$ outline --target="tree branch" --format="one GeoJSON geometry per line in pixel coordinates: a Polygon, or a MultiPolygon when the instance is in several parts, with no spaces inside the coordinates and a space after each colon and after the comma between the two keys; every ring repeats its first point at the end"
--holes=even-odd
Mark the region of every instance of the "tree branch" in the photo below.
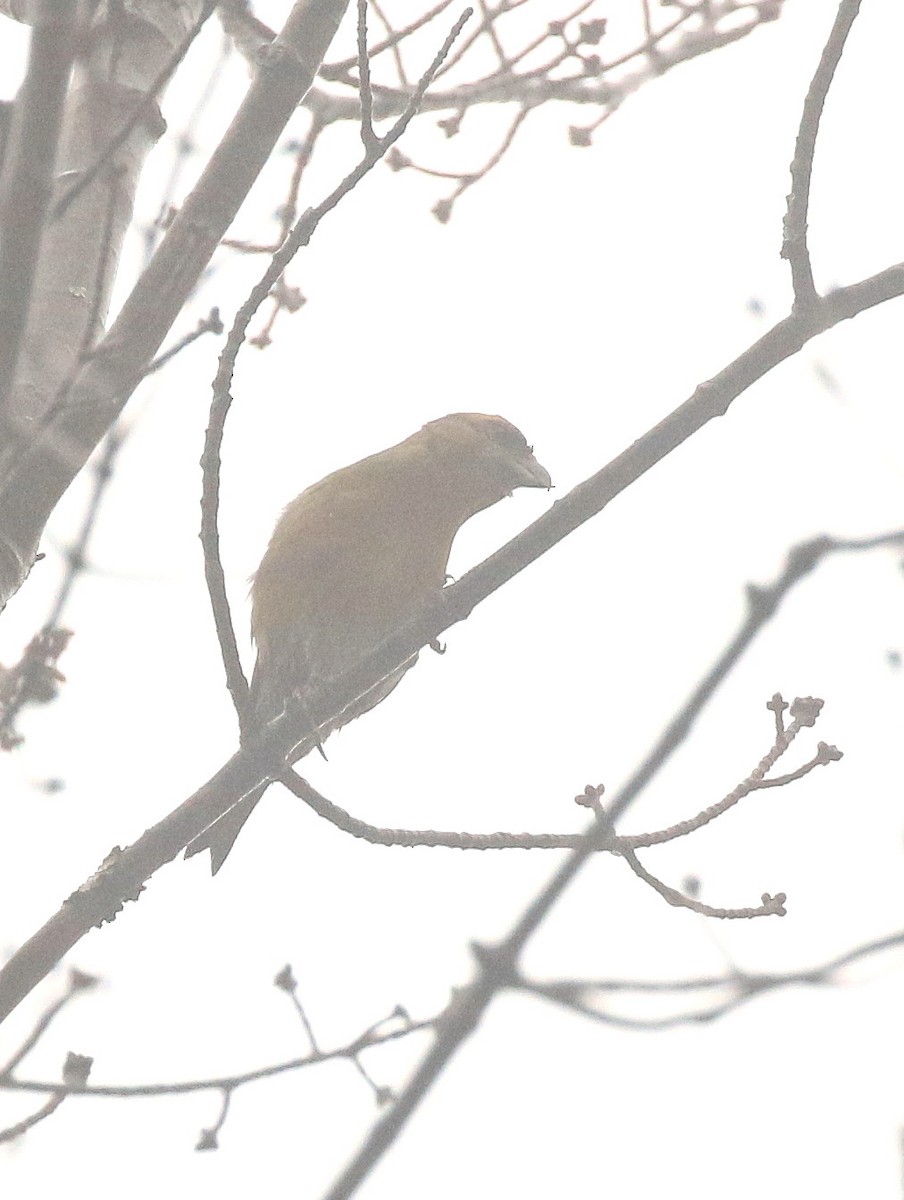
{"type": "MultiPolygon", "coordinates": [[[[904,292],[904,267],[897,265],[819,300],[813,310],[792,312],[718,375],[698,388],[692,397],[594,476],[577,486],[537,521],[443,592],[422,613],[354,668],[308,699],[317,725],[330,723],[415,653],[469,613],[481,601],[608,504],[618,494],[714,417],[722,415],[738,395],[821,331],[904,292]]],[[[0,1022],[92,926],[114,918],[126,900],[136,899],[148,878],[205,829],[256,788],[278,777],[288,756],[297,752],[300,743],[293,727],[294,714],[288,713],[266,727],[261,738],[242,747],[202,788],[125,850],[118,850],[0,970],[0,1022]]],[[[514,953],[592,850],[590,842],[585,854],[576,851],[552,892],[541,894],[525,915],[521,932],[512,944],[514,953]]],[[[616,803],[620,812],[633,798],[635,784],[623,790],[616,803]]]]}
{"type": "Polygon", "coordinates": [[[796,306],[806,307],[815,301],[816,293],[807,241],[807,225],[811,177],[817,135],[824,105],[849,34],[860,8],[861,0],[841,0],[836,19],[805,99],[791,169],[792,183],[784,225],[784,235],[781,256],[789,261],[796,306]]]}
{"type": "Polygon", "coordinates": [[[110,330],[72,382],[63,402],[8,468],[0,490],[0,526],[7,541],[0,548],[0,603],[22,583],[42,530],[56,502],[124,406],[270,154],[282,130],[312,82],[349,0],[297,0],[283,30],[271,47],[231,125],[110,330]]]}
{"type": "Polygon", "coordinates": [[[16,101],[0,188],[0,405],[12,385],[28,315],[42,232],[52,193],[58,143],[72,64],[79,42],[78,0],[40,0],[35,10],[27,74],[16,101]]]}

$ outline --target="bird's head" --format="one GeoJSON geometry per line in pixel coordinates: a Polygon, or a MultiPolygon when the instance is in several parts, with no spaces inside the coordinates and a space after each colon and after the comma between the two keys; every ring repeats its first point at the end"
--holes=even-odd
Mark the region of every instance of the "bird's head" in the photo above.
{"type": "Polygon", "coordinates": [[[421,432],[435,454],[457,475],[467,478],[475,495],[480,494],[482,501],[479,507],[485,507],[510,494],[518,487],[552,488],[550,474],[535,458],[531,447],[519,429],[500,416],[475,413],[454,413],[428,423],[421,432]]]}

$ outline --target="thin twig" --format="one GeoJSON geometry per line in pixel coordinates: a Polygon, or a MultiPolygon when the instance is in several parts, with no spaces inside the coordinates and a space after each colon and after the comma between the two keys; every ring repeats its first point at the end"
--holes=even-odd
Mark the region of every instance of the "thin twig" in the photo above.
{"type": "MultiPolygon", "coordinates": [[[[449,73],[465,56],[473,45],[477,43],[486,31],[486,19],[470,31],[444,65],[437,77],[441,77],[449,73]]],[[[509,4],[507,0],[503,0],[495,9],[489,9],[489,19],[494,20],[499,16],[506,14],[524,5],[529,0],[514,0],[509,4]]],[[[544,32],[536,41],[537,45],[542,44],[548,38],[548,33],[544,32]]],[[[499,71],[494,71],[487,78],[491,81],[499,78],[499,71]]],[[[586,7],[595,0],[582,0],[586,7]]]]}
{"type": "Polygon", "coordinates": [[[240,661],[219,552],[218,515],[220,483],[220,454],[225,423],[232,401],[230,389],[235,362],[251,318],[299,249],[309,243],[320,222],[357,184],[402,135],[418,109],[422,98],[472,11],[468,8],[456,22],[430,66],[419,82],[405,111],[383,138],[372,138],[361,161],[321,204],[305,213],[272,259],[267,269],[237,313],[221,356],[214,381],[210,417],[202,459],[203,474],[201,539],[204,550],[205,575],[228,687],[237,711],[242,737],[247,738],[253,728],[248,686],[240,661]]]}
{"type": "MultiPolygon", "coordinates": [[[[625,836],[617,840],[633,849],[664,844],[698,830],[724,814],[752,792],[761,788],[767,773],[788,749],[806,722],[795,720],[776,740],[770,750],[760,761],[749,776],[718,802],[703,810],[690,820],[679,822],[666,829],[650,834],[625,836]]],[[[801,774],[805,774],[813,768],[811,763],[801,774]]],[[[790,777],[784,777],[782,783],[792,782],[790,777]]],[[[664,760],[659,761],[660,770],[664,760]]]]}
{"type": "Polygon", "coordinates": [[[195,1148],[198,1151],[218,1149],[218,1136],[225,1124],[230,1108],[233,1089],[229,1087],[223,1087],[221,1094],[221,1106],[220,1113],[214,1125],[202,1130],[195,1148]]]}
{"type": "Polygon", "coordinates": [[[96,977],[71,968],[66,989],[60,997],[49,1004],[36,1020],[31,1032],[27,1035],[14,1053],[0,1069],[0,1086],[8,1086],[14,1071],[37,1044],[55,1018],[71,1001],[79,993],[95,986],[98,981],[96,977]]]}
{"type": "Polygon", "coordinates": [[[494,17],[485,0],[478,0],[482,18],[482,24],[498,60],[500,70],[506,74],[510,69],[510,63],[501,42],[494,17]]]}
{"type": "MultiPolygon", "coordinates": [[[[519,974],[513,976],[509,985],[561,1005],[594,1021],[646,1029],[712,1020],[757,997],[786,987],[831,986],[843,969],[869,957],[904,947],[904,929],[855,947],[819,965],[782,973],[751,973],[732,971],[726,975],[657,980],[617,979],[567,979],[536,981],[519,974]],[[605,996],[637,993],[646,996],[681,995],[691,992],[710,992],[733,988],[736,994],[723,1004],[707,1009],[695,1009],[669,1018],[629,1019],[591,1007],[584,998],[595,993],[605,996]]],[[[193,1094],[206,1091],[235,1091],[242,1087],[327,1062],[355,1058],[362,1050],[395,1042],[417,1033],[430,1032],[442,1018],[443,1012],[415,1022],[399,1011],[392,1016],[404,1016],[403,1024],[387,1031],[383,1020],[349,1043],[329,1051],[321,1051],[238,1074],[196,1080],[131,1084],[87,1085],[76,1094],[93,1099],[142,1099],[193,1094]]],[[[0,1078],[0,1089],[10,1092],[71,1095],[71,1089],[66,1084],[51,1080],[0,1078]]]]}
{"type": "MultiPolygon", "coordinates": [[[[371,0],[371,6],[378,19],[383,26],[389,40],[396,72],[400,87],[408,87],[408,80],[399,44],[397,32],[392,26],[387,15],[377,0],[371,0]]],[[[372,58],[378,53],[379,47],[375,47],[370,52],[372,58]]]]}
{"type": "Polygon", "coordinates": [[[784,224],[784,233],[781,256],[789,261],[796,305],[805,307],[813,304],[817,298],[807,240],[807,227],[811,178],[816,141],[824,105],[849,34],[860,8],[861,0],[841,0],[834,24],[805,98],[791,169],[792,182],[784,224]]]}
{"type": "MultiPolygon", "coordinates": [[[[346,1200],[394,1142],[438,1075],[477,1026],[498,991],[517,980],[516,965],[526,945],[593,852],[596,821],[581,846],[573,850],[544,887],[534,896],[503,941],[489,950],[483,948],[477,958],[478,978],[458,995],[454,1006],[440,1022],[434,1042],[390,1111],[375,1125],[324,1200],[346,1200]]],[[[663,760],[664,746],[661,738],[639,769],[608,808],[607,816],[610,822],[627,807],[663,760]]],[[[797,556],[797,579],[812,569],[817,544],[825,552],[832,543],[827,537],[809,545],[810,554],[797,556]]],[[[901,540],[901,533],[844,544],[843,549],[863,549],[901,540]]],[[[763,901],[779,911],[782,902],[779,896],[763,901]]],[[[686,731],[696,713],[685,705],[686,731]]],[[[699,704],[710,693],[699,688],[694,692],[699,704]]],[[[739,653],[737,636],[730,647],[730,653],[739,653]]],[[[772,604],[769,615],[776,610],[772,604]]]]}
{"type": "Polygon", "coordinates": [[[666,727],[644,759],[608,808],[610,819],[616,821],[688,737],[702,710],[758,634],[774,615],[779,605],[794,586],[813,571],[823,558],[834,552],[864,551],[885,546],[904,545],[904,529],[864,539],[838,539],[822,536],[800,543],[789,551],[784,569],[778,579],[768,588],[747,588],[748,613],[740,628],[666,727]]]}
{"type": "MultiPolygon", "coordinates": [[[[439,0],[441,1],[403,29],[390,33],[388,37],[371,48],[370,53],[372,58],[389,49],[395,48],[404,40],[443,13],[452,4],[454,0],[439,0]]],[[[333,63],[322,64],[319,74],[323,79],[336,81],[357,65],[359,59],[355,56],[333,63]]]]}
{"type": "MultiPolygon", "coordinates": [[[[319,1050],[272,1065],[231,1075],[194,1080],[123,1085],[87,1085],[79,1089],[79,1095],[97,1098],[140,1098],[192,1094],[211,1090],[234,1091],[240,1087],[327,1062],[353,1059],[365,1049],[399,1041],[417,1033],[428,1031],[434,1024],[436,1017],[414,1022],[407,1018],[399,1028],[384,1030],[387,1021],[382,1021],[349,1042],[331,1050],[319,1050]]],[[[67,1084],[50,1081],[7,1078],[0,1081],[0,1089],[7,1091],[69,1095],[72,1089],[67,1084]]]]}
{"type": "Polygon", "coordinates": [[[512,121],[498,148],[479,171],[460,177],[460,184],[449,197],[437,201],[433,208],[433,213],[441,223],[446,223],[450,219],[454,205],[461,195],[477,182],[487,176],[498,164],[511,147],[521,127],[531,111],[530,107],[526,106],[519,109],[512,121]]]}
{"type": "Polygon", "coordinates": [[[104,495],[112,478],[115,462],[125,437],[119,425],[114,425],[105,438],[100,455],[93,467],[93,483],[78,532],[65,551],[66,568],[39,634],[31,641],[20,664],[21,672],[15,692],[0,714],[0,745],[15,746],[21,739],[15,730],[15,723],[24,706],[34,701],[40,679],[50,666],[55,668],[56,658],[52,653],[58,645],[61,653],[68,641],[68,631],[59,630],[60,622],[76,582],[86,569],[88,547],[96,525],[104,495]]]}
{"type": "Polygon", "coordinates": [[[357,0],[357,32],[359,87],[361,109],[360,136],[366,152],[370,151],[375,139],[373,124],[373,95],[371,87],[369,62],[367,44],[367,8],[368,0],[357,0]]]}
{"type": "MultiPolygon", "coordinates": [[[[605,507],[614,498],[713,419],[724,414],[736,398],[779,363],[795,355],[813,336],[904,293],[904,264],[897,264],[821,298],[814,310],[790,313],[603,469],[573,489],[538,520],[450,587],[371,653],[334,680],[316,701],[324,721],[333,719],[432,640],[469,615],[473,608],[605,507]]],[[[0,1020],[4,1019],[86,932],[99,923],[114,919],[126,901],[137,899],[147,879],[223,815],[276,775],[298,739],[289,713],[263,731],[259,742],[242,747],[201,787],[126,848],[113,854],[0,968],[0,1020]]],[[[554,893],[542,892],[515,932],[525,940],[568,879],[556,881],[554,893]]],[[[636,781],[618,797],[622,809],[639,789],[636,781]]],[[[581,867],[569,861],[571,876],[581,867]]]]}
{"type": "Polygon", "coordinates": [[[326,127],[326,123],[316,112],[311,112],[309,126],[303,141],[294,148],[295,161],[286,197],[279,209],[279,229],[273,242],[266,244],[245,239],[224,237],[220,245],[247,253],[272,255],[277,251],[289,234],[298,216],[298,196],[305,172],[310,162],[317,141],[326,127]]]}
{"type": "Polygon", "coordinates": [[[68,1090],[50,1097],[41,1107],[32,1114],[15,1124],[0,1130],[0,1144],[5,1144],[16,1140],[55,1112],[70,1094],[68,1090]]]}
{"type": "Polygon", "coordinates": [[[757,907],[731,908],[709,906],[670,887],[654,876],[644,868],[633,851],[626,851],[622,856],[636,876],[658,893],[672,906],[688,908],[704,916],[719,919],[749,919],[766,916],[785,915],[784,903],[786,898],[783,892],[773,896],[764,892],[761,905],[757,907]]]}
{"type": "Polygon", "coordinates": [[[145,377],[159,370],[181,352],[199,338],[209,333],[222,334],[224,330],[218,307],[214,306],[210,310],[207,317],[200,319],[195,329],[182,337],[173,345],[159,355],[149,364],[144,373],[145,377]]]}
{"type": "Polygon", "coordinates": [[[719,1019],[740,1006],[770,992],[789,987],[812,986],[831,986],[838,982],[836,976],[846,967],[869,956],[900,947],[904,944],[904,932],[899,932],[865,943],[818,966],[784,973],[750,973],[733,970],[722,976],[710,976],[673,980],[568,980],[536,981],[519,978],[518,986],[527,993],[540,996],[584,1017],[607,1025],[645,1030],[655,1030],[719,1019]],[[648,996],[727,990],[732,993],[728,998],[707,1008],[696,1008],[662,1017],[627,1017],[593,1006],[588,999],[596,993],[603,997],[636,993],[648,996]]]}

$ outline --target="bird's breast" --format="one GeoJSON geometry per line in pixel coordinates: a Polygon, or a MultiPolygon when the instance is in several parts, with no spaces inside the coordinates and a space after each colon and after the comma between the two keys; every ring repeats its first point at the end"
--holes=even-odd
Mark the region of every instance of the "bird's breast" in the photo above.
{"type": "Polygon", "coordinates": [[[290,506],[276,530],[253,583],[253,633],[261,651],[304,638],[316,669],[331,674],[351,664],[400,627],[442,588],[454,531],[410,504],[350,507],[347,503],[290,506]]]}

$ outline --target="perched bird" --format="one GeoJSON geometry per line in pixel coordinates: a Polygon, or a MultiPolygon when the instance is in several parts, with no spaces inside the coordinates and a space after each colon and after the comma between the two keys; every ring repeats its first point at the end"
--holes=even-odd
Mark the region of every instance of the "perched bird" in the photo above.
{"type": "MultiPolygon", "coordinates": [[[[303,703],[306,690],[349,669],[417,613],[443,587],[453,538],[468,518],[522,487],[551,487],[550,474],[538,463],[520,430],[501,417],[458,412],[433,421],[401,443],[330,474],[301,493],[282,513],[252,583],[252,633],[258,652],[250,692],[257,721],[272,721],[293,701],[303,703]]],[[[187,855],[210,847],[213,873],[217,871],[261,793],[252,793],[190,844],[187,855]]],[[[416,655],[318,734],[322,738],[382,701],[416,660],[416,655]]]]}

